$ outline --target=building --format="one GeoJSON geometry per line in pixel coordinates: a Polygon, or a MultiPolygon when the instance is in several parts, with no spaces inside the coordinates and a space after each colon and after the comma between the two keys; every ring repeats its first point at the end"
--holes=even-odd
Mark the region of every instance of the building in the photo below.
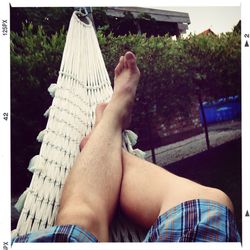
{"type": "Polygon", "coordinates": [[[128,7],[109,7],[105,8],[105,12],[108,17],[116,21],[117,27],[112,30],[113,33],[119,35],[123,35],[128,33],[129,30],[132,34],[141,33],[145,33],[149,36],[154,35],[163,35],[168,34],[171,36],[179,36],[183,33],[186,33],[186,31],[190,22],[189,14],[187,13],[155,9],[150,8],[128,7]]]}

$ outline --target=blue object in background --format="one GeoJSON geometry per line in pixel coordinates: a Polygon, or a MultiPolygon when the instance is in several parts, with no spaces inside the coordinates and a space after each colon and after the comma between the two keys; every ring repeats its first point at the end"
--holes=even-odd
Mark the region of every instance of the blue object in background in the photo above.
{"type": "MultiPolygon", "coordinates": [[[[207,124],[210,124],[223,121],[227,121],[241,118],[241,105],[240,101],[239,96],[232,96],[225,98],[221,98],[217,100],[211,101],[213,102],[203,102],[204,113],[205,113],[207,124]]],[[[200,111],[200,118],[202,125],[204,125],[203,116],[202,118],[201,108],[200,111]]]]}

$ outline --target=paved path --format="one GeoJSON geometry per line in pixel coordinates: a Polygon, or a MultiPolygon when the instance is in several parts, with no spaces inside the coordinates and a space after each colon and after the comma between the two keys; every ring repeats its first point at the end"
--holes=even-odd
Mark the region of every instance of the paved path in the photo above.
{"type": "MultiPolygon", "coordinates": [[[[161,166],[166,166],[166,165],[180,160],[196,154],[206,150],[207,149],[205,137],[204,133],[195,136],[169,145],[158,147],[160,148],[155,149],[156,163],[161,166]]],[[[215,147],[224,143],[241,137],[241,126],[240,122],[228,122],[230,123],[219,124],[209,127],[209,138],[211,147],[215,147]]],[[[151,161],[152,163],[151,151],[146,151],[146,160],[151,161]]]]}

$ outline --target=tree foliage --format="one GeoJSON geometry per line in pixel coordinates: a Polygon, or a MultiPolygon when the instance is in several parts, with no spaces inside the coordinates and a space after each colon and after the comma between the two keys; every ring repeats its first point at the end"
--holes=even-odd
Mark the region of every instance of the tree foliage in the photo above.
{"type": "Polygon", "coordinates": [[[32,24],[34,28],[34,31],[37,31],[38,27],[41,26],[47,35],[50,35],[60,31],[64,27],[68,27],[69,22],[74,8],[56,7],[58,8],[52,7],[31,7],[23,8],[11,7],[11,20],[10,24],[11,26],[11,30],[19,34],[22,30],[22,24],[32,24]]]}

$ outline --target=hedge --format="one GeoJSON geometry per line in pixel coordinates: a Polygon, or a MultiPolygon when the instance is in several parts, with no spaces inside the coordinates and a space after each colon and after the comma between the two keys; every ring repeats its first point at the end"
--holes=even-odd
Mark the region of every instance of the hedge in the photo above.
{"type": "MultiPolygon", "coordinates": [[[[236,32],[230,32],[219,36],[191,35],[185,39],[181,38],[176,41],[168,36],[148,37],[144,34],[120,36],[116,37],[111,33],[106,37],[101,29],[97,33],[98,39],[110,78],[113,79],[113,71],[120,57],[125,51],[130,50],[136,54],[141,74],[141,78],[137,93],[131,129],[135,130],[141,137],[147,137],[152,119],[157,119],[158,114],[172,120],[178,114],[187,115],[193,102],[197,102],[197,95],[201,95],[208,99],[240,94],[241,88],[241,41],[240,34],[236,32]]],[[[62,29],[57,33],[47,35],[41,25],[35,29],[32,24],[24,25],[21,34],[11,32],[11,75],[12,149],[12,162],[13,176],[23,175],[31,157],[39,152],[40,145],[36,142],[36,136],[45,126],[47,121],[42,115],[50,105],[52,101],[46,89],[52,82],[56,82],[66,36],[66,30],[62,29]]],[[[24,188],[26,184],[22,183],[17,184],[18,177],[13,177],[16,190],[24,188]]]]}

